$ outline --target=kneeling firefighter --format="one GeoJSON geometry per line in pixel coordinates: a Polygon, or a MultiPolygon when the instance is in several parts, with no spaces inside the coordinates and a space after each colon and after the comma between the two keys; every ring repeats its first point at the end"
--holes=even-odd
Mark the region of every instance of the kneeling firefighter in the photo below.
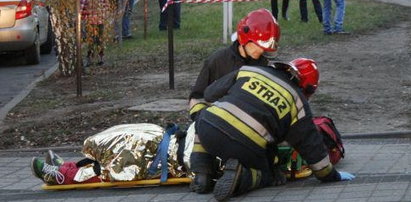
{"type": "Polygon", "coordinates": [[[337,171],[330,162],[328,153],[323,144],[322,137],[318,132],[312,120],[312,114],[307,100],[315,91],[318,85],[319,74],[315,61],[304,58],[299,58],[286,65],[280,64],[265,67],[257,66],[244,66],[214,82],[205,91],[205,100],[212,104],[199,111],[196,117],[195,127],[196,133],[195,144],[190,158],[191,170],[196,174],[192,186],[195,191],[199,190],[203,191],[213,186],[211,178],[214,174],[215,157],[220,157],[224,163],[224,173],[215,184],[213,193],[217,200],[225,200],[232,196],[244,193],[253,189],[272,185],[274,179],[272,146],[281,142],[286,141],[299,152],[302,157],[309,165],[317,179],[325,182],[332,181],[351,180],[355,177],[351,173],[337,171]]]}

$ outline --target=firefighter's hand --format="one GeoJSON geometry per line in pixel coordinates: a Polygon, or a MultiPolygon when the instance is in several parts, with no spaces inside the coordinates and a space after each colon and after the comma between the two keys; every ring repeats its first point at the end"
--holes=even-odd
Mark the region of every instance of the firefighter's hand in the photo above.
{"type": "Polygon", "coordinates": [[[343,172],[341,171],[339,172],[341,181],[349,181],[354,179],[356,177],[352,174],[347,172],[343,172]]]}

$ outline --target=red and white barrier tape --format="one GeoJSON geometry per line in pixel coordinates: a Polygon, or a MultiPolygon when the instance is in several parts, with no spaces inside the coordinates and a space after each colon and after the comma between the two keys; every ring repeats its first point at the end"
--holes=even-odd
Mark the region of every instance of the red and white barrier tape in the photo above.
{"type": "Polygon", "coordinates": [[[174,3],[213,3],[230,2],[243,2],[260,1],[258,0],[173,0],[167,0],[166,4],[163,7],[161,11],[162,12],[164,12],[166,8],[170,5],[174,3]]]}

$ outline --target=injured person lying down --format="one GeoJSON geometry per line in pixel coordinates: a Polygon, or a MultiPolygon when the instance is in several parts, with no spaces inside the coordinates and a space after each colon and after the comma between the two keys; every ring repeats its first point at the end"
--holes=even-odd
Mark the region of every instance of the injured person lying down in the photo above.
{"type": "Polygon", "coordinates": [[[161,127],[155,124],[143,123],[137,124],[129,124],[117,125],[99,133],[89,137],[85,140],[82,150],[85,158],[77,162],[66,162],[57,154],[49,150],[45,157],[45,161],[37,157],[32,158],[31,168],[34,175],[42,180],[49,185],[62,185],[84,183],[129,181],[134,181],[161,178],[161,182],[166,181],[168,176],[175,178],[188,177],[189,159],[193,145],[194,137],[194,132],[189,135],[179,130],[177,124],[168,124],[165,130],[161,127]]]}

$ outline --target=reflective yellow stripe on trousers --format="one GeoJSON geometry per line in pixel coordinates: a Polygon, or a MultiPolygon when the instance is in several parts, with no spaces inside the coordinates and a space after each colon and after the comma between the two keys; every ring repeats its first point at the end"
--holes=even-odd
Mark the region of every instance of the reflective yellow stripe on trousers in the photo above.
{"type": "Polygon", "coordinates": [[[253,129],[235,116],[229,112],[223,109],[216,106],[214,106],[207,108],[207,112],[208,111],[214,114],[224,120],[238,130],[247,137],[261,147],[265,149],[266,148],[267,140],[266,140],[261,136],[253,129]]]}

